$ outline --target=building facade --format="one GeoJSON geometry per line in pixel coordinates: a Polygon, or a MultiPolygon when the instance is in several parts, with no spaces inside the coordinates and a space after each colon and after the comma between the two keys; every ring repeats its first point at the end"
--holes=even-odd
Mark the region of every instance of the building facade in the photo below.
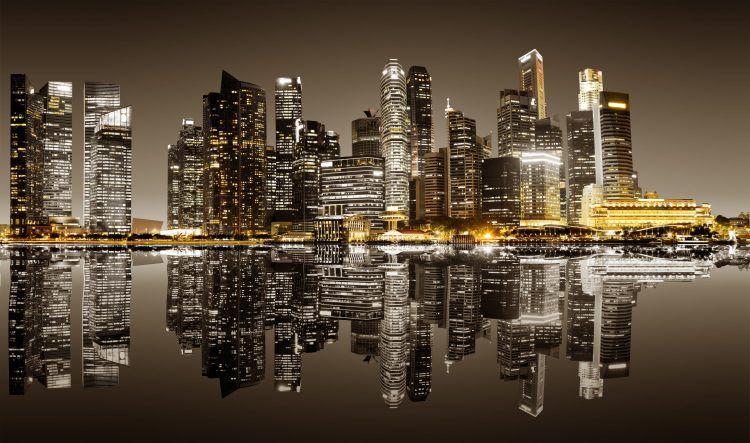
{"type": "Polygon", "coordinates": [[[190,230],[195,231],[203,228],[204,204],[204,140],[202,128],[195,125],[194,119],[187,118],[182,120],[182,125],[177,142],[169,146],[168,183],[168,229],[190,230]]]}
{"type": "Polygon", "coordinates": [[[295,146],[294,160],[292,164],[293,203],[295,209],[294,228],[297,231],[314,232],[313,222],[319,212],[320,201],[321,160],[326,150],[326,130],[323,124],[316,121],[309,120],[301,123],[297,137],[298,141],[295,146]]]}
{"type": "Polygon", "coordinates": [[[425,155],[424,197],[425,219],[433,219],[441,217],[447,217],[448,213],[450,194],[448,188],[449,178],[449,161],[447,148],[441,148],[425,155]]]}
{"type": "Polygon", "coordinates": [[[542,119],[547,116],[547,108],[544,83],[544,68],[542,55],[535,49],[519,57],[518,61],[520,82],[520,91],[527,91],[530,98],[530,106],[536,118],[542,119]]]}
{"type": "Polygon", "coordinates": [[[603,89],[603,71],[593,68],[586,68],[583,70],[579,71],[579,91],[578,98],[579,106],[578,111],[593,111],[599,104],[600,93],[603,89]]]}
{"type": "Polygon", "coordinates": [[[384,210],[384,160],[380,157],[345,157],[321,161],[320,205],[344,205],[344,215],[361,215],[370,221],[373,229],[382,229],[383,225],[380,216],[384,210]]]}
{"type": "Polygon", "coordinates": [[[380,136],[382,155],[385,159],[385,189],[386,209],[407,214],[409,205],[409,185],[408,181],[411,169],[411,164],[408,134],[408,121],[406,97],[406,85],[405,74],[401,66],[396,59],[391,59],[383,69],[380,84],[381,110],[381,123],[380,136]]]}
{"type": "Polygon", "coordinates": [[[602,185],[605,198],[635,198],[637,187],[633,162],[629,94],[607,91],[602,91],[600,95],[599,106],[595,108],[594,125],[597,178],[597,184],[602,185]]]}
{"type": "Polygon", "coordinates": [[[421,66],[411,66],[406,77],[407,103],[410,126],[411,166],[411,177],[420,177],[424,176],[424,157],[426,153],[432,151],[434,144],[434,137],[432,115],[432,101],[431,78],[426,68],[421,66]]]}
{"type": "Polygon", "coordinates": [[[296,136],[302,115],[302,93],[300,77],[281,77],[276,79],[275,90],[275,156],[276,160],[275,169],[275,181],[274,210],[284,212],[294,212],[292,182],[291,176],[295,150],[295,146],[297,142],[296,136]]]}
{"type": "Polygon", "coordinates": [[[448,126],[449,148],[449,166],[450,196],[449,216],[453,218],[471,218],[478,217],[481,213],[481,165],[482,159],[481,146],[476,143],[476,120],[466,117],[461,111],[453,109],[449,104],[446,110],[446,117],[448,126]]]}
{"type": "Polygon", "coordinates": [[[515,156],[485,159],[482,165],[482,218],[496,226],[519,226],[521,214],[521,160],[515,156]]]}
{"type": "Polygon", "coordinates": [[[596,183],[596,157],[595,153],[593,111],[583,111],[572,112],[566,116],[567,132],[567,179],[568,183],[567,198],[567,219],[569,224],[581,224],[581,216],[583,192],[584,187],[596,183]]]}
{"type": "Polygon", "coordinates": [[[506,89],[500,92],[499,104],[497,112],[497,118],[498,156],[513,156],[520,157],[523,152],[533,151],[535,147],[534,123],[537,117],[531,106],[531,98],[528,92],[506,89]]]}
{"type": "Polygon", "coordinates": [[[567,199],[566,196],[567,187],[566,178],[566,170],[563,160],[563,138],[562,131],[556,121],[548,117],[535,121],[535,144],[536,152],[545,152],[554,155],[560,159],[559,185],[560,199],[560,210],[561,218],[565,222],[567,213],[566,204],[567,199]]]}
{"type": "Polygon", "coordinates": [[[521,225],[528,226],[534,226],[550,224],[560,224],[559,180],[560,160],[556,155],[540,152],[527,152],[522,155],[521,160],[521,225]]]}
{"type": "Polygon", "coordinates": [[[72,159],[73,155],[72,136],[73,84],[69,82],[50,81],[40,89],[40,94],[44,99],[44,161],[43,184],[43,203],[45,217],[72,217],[72,159]]]}
{"type": "Polygon", "coordinates": [[[365,117],[353,120],[352,123],[352,156],[359,157],[359,156],[368,157],[382,157],[380,141],[380,117],[377,110],[373,109],[364,110],[365,117]]]}

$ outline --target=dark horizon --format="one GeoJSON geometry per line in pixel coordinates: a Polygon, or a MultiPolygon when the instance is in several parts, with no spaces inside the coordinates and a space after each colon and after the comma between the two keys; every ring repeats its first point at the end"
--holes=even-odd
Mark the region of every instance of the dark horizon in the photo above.
{"type": "Polygon", "coordinates": [[[166,146],[176,140],[183,116],[201,121],[201,96],[219,88],[222,68],[241,80],[264,86],[268,107],[267,144],[274,144],[273,89],[276,76],[302,76],[304,118],[321,121],[341,136],[342,156],[351,151],[351,122],[367,108],[379,106],[379,73],[389,58],[397,58],[406,71],[412,65],[426,66],[433,79],[433,115],[437,148],[445,145],[444,98],[476,120],[479,135],[493,131],[493,146],[496,150],[496,105],[499,90],[518,87],[517,58],[535,47],[544,57],[548,109],[564,128],[564,115],[577,109],[577,71],[589,66],[603,69],[605,89],[631,94],[634,160],[642,189],[673,198],[693,198],[713,204],[713,213],[731,216],[750,209],[750,198],[744,178],[750,154],[739,129],[748,113],[750,94],[743,83],[750,73],[750,62],[738,57],[744,51],[741,2],[714,2],[701,8],[676,2],[631,2],[615,5],[583,1],[573,3],[541,2],[521,7],[518,2],[472,2],[463,4],[460,16],[448,2],[286,2],[283,8],[272,2],[239,3],[214,1],[212,11],[191,7],[182,2],[130,2],[128,7],[93,8],[83,1],[61,3],[42,1],[32,4],[2,3],[0,39],[0,130],[2,134],[0,176],[0,224],[9,219],[9,74],[26,72],[37,89],[50,80],[74,81],[74,216],[82,213],[83,118],[82,113],[83,80],[120,83],[123,106],[133,106],[133,217],[166,220],[166,146]]]}

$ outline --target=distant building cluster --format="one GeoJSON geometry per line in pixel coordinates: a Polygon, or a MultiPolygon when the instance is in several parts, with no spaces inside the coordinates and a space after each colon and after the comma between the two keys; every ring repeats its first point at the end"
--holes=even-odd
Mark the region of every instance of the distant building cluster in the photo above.
{"type": "MultiPolygon", "coordinates": [[[[315,238],[316,223],[326,217],[325,206],[342,205],[340,224],[352,217],[366,218],[370,231],[393,237],[396,230],[446,218],[483,220],[497,227],[585,226],[607,230],[710,223],[710,206],[689,199],[665,200],[641,191],[633,157],[630,95],[605,89],[602,71],[589,67],[579,72],[578,109],[565,116],[565,132],[556,116],[549,116],[542,55],[535,49],[518,58],[518,89],[501,89],[498,98],[496,148],[491,134],[480,137],[475,120],[447,102],[444,114],[447,128],[447,147],[435,147],[432,78],[424,66],[411,66],[406,72],[395,58],[388,61],[380,75],[380,109],[371,109],[352,121],[351,157],[341,157],[340,135],[322,122],[304,117],[301,77],[278,77],[274,83],[275,144],[268,145],[266,90],[223,71],[219,91],[204,95],[202,124],[185,117],[176,142],[167,147],[167,228],[169,233],[218,237],[253,237],[282,234],[303,239],[315,238]]],[[[109,235],[132,232],[132,109],[121,106],[119,85],[87,81],[84,86],[84,208],[81,222],[72,215],[72,82],[50,82],[36,92],[22,73],[11,75],[11,233],[20,237],[40,231],[85,232],[109,235]]]]}

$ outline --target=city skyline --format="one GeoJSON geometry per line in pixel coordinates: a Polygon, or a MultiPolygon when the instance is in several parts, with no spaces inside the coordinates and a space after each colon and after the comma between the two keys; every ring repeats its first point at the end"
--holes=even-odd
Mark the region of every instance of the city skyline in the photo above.
{"type": "MultiPolygon", "coordinates": [[[[679,70],[680,64],[706,54],[719,58],[732,47],[717,39],[731,32],[729,25],[714,37],[717,41],[693,42],[694,53],[684,54],[685,48],[661,41],[645,46],[631,41],[628,51],[611,37],[602,34],[589,50],[559,44],[549,35],[566,16],[541,15],[549,30],[534,38],[521,38],[505,44],[481,44],[480,38],[452,61],[435,48],[448,42],[447,36],[434,36],[436,44],[416,52],[387,41],[363,55],[357,55],[358,66],[338,64],[337,71],[314,65],[306,55],[284,61],[275,59],[287,50],[276,42],[253,48],[254,57],[239,57],[262,62],[245,65],[222,50],[208,63],[202,64],[190,78],[178,78],[171,87],[157,79],[169,73],[170,67],[158,65],[149,75],[120,65],[119,59],[102,67],[82,58],[76,32],[66,38],[71,51],[70,66],[53,63],[57,55],[41,59],[32,57],[33,52],[17,52],[11,32],[17,26],[13,21],[24,8],[3,6],[2,77],[6,82],[12,72],[25,72],[36,87],[47,81],[72,81],[74,86],[73,127],[73,214],[82,217],[82,186],[83,140],[76,130],[82,126],[82,101],[83,81],[99,81],[120,84],[124,103],[133,106],[133,216],[166,221],[166,184],[167,144],[173,143],[183,117],[192,117],[200,121],[200,95],[215,89],[216,72],[225,68],[241,79],[258,84],[266,90],[269,116],[266,143],[273,144],[270,92],[278,75],[299,75],[305,83],[305,117],[325,122],[327,128],[341,134],[342,156],[350,153],[349,127],[365,108],[378,106],[378,71],[388,58],[398,58],[404,69],[416,64],[427,67],[433,80],[433,107],[449,96],[460,104],[463,111],[477,120],[477,132],[483,134],[495,129],[497,92],[506,88],[518,89],[518,58],[535,47],[545,58],[545,92],[549,115],[561,117],[578,109],[578,72],[588,66],[603,70],[607,78],[606,90],[627,92],[631,99],[635,166],[642,190],[657,190],[665,196],[688,196],[711,203],[715,214],[733,215],[747,208],[747,198],[741,186],[742,162],[741,139],[730,130],[725,141],[717,145],[716,138],[696,130],[706,117],[688,109],[696,98],[684,93],[710,78],[702,64],[679,70]],[[681,81],[659,82],[659,90],[631,66],[658,53],[661,58],[649,75],[659,75],[681,81]],[[473,70],[468,58],[480,50],[492,54],[491,62],[480,71],[473,70]],[[713,154],[691,163],[684,161],[698,156],[709,145],[713,154]],[[332,99],[339,105],[327,106],[332,99]]],[[[721,126],[738,128],[741,111],[732,109],[749,101],[740,98],[747,91],[737,87],[738,99],[728,103],[717,96],[715,105],[723,109],[721,126]]],[[[433,115],[436,149],[447,145],[445,123],[433,115]]],[[[7,179],[0,181],[0,223],[8,219],[7,179]]],[[[682,26],[679,17],[667,17],[664,6],[649,6],[665,24],[678,29],[682,26]]],[[[8,87],[4,87],[1,104],[0,132],[7,134],[8,87]]],[[[344,59],[352,54],[344,45],[330,41],[332,53],[344,59]]],[[[147,60],[154,55],[154,49],[144,49],[142,54],[128,53],[131,61],[147,60]]],[[[163,51],[170,38],[162,35],[159,46],[163,51]]],[[[8,142],[6,137],[0,154],[7,158],[8,142]]],[[[342,18],[354,11],[345,8],[338,13],[342,18]]],[[[7,176],[7,163],[3,163],[0,176],[7,176]]],[[[730,11],[703,11],[722,16],[730,11]]],[[[729,75],[730,86],[741,75],[729,75]]],[[[634,9],[621,12],[626,16],[634,16],[634,9]]],[[[496,7],[486,3],[489,12],[497,11],[496,7]]],[[[441,4],[433,14],[446,9],[441,4]]],[[[341,32],[355,32],[348,26],[341,32]]],[[[436,16],[437,23],[447,20],[436,16]]],[[[547,12],[555,8],[546,4],[547,12]]]]}

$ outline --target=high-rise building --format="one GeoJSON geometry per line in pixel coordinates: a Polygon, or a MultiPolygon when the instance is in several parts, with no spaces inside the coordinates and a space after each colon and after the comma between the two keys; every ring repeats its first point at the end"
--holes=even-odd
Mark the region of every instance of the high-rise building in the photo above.
{"type": "Polygon", "coordinates": [[[35,93],[25,74],[12,74],[10,89],[10,218],[11,235],[24,236],[30,234],[33,226],[45,223],[43,201],[44,137],[44,98],[35,93]]]}
{"type": "Polygon", "coordinates": [[[405,74],[401,66],[396,59],[391,59],[383,69],[380,84],[381,110],[381,145],[382,155],[385,159],[385,190],[386,210],[407,214],[409,205],[409,178],[411,167],[410,153],[408,135],[408,121],[406,97],[406,85],[405,74]]]}
{"type": "Polygon", "coordinates": [[[377,110],[373,109],[364,110],[365,117],[356,119],[352,121],[352,156],[357,157],[361,156],[370,157],[382,157],[380,141],[380,117],[377,110]]]}
{"type": "Polygon", "coordinates": [[[449,163],[450,197],[449,216],[455,218],[471,218],[478,217],[481,213],[481,167],[482,157],[481,148],[476,141],[476,120],[467,117],[460,111],[452,108],[448,102],[446,109],[449,143],[449,163]]]}
{"type": "Polygon", "coordinates": [[[131,230],[132,172],[132,112],[131,107],[124,107],[101,115],[95,129],[94,141],[95,145],[91,154],[91,168],[93,172],[93,184],[89,201],[90,229],[95,232],[102,234],[128,234],[131,230]]]}
{"type": "Polygon", "coordinates": [[[594,124],[592,111],[574,111],[566,116],[567,128],[567,171],[568,189],[566,194],[567,198],[567,218],[569,224],[581,224],[581,216],[583,192],[584,186],[596,184],[596,161],[594,135],[594,124]]]}
{"type": "Polygon", "coordinates": [[[326,150],[326,133],[325,126],[321,123],[310,119],[301,123],[297,137],[298,141],[295,146],[294,160],[292,166],[293,199],[294,207],[297,208],[295,218],[295,230],[309,232],[314,232],[313,222],[319,211],[320,202],[321,159],[326,150]]]}
{"type": "Polygon", "coordinates": [[[85,82],[84,87],[84,155],[83,178],[83,188],[84,192],[83,201],[83,219],[81,225],[85,228],[90,228],[90,215],[89,211],[91,206],[89,202],[92,192],[94,172],[91,165],[91,158],[95,143],[94,137],[95,133],[95,128],[102,114],[113,111],[120,108],[120,86],[115,84],[98,82],[85,82]]]}
{"type": "Polygon", "coordinates": [[[521,158],[521,224],[530,226],[560,223],[560,202],[559,179],[560,161],[558,156],[542,152],[525,152],[521,158]]]}
{"type": "Polygon", "coordinates": [[[265,90],[254,84],[240,81],[223,70],[220,92],[212,92],[203,97],[206,167],[206,181],[204,197],[205,210],[204,233],[210,235],[255,235],[267,232],[266,219],[266,103],[265,90]]]}
{"type": "Polygon", "coordinates": [[[339,134],[334,131],[327,130],[324,134],[324,143],[320,155],[321,160],[328,160],[338,158],[340,157],[340,145],[339,134]]]}
{"type": "Polygon", "coordinates": [[[547,117],[535,121],[535,150],[538,152],[545,152],[556,156],[560,159],[559,186],[561,208],[560,209],[561,219],[565,219],[566,211],[566,187],[565,167],[563,160],[563,143],[562,130],[554,119],[547,117]]]}
{"type": "Polygon", "coordinates": [[[608,91],[601,91],[599,105],[595,108],[594,119],[595,148],[596,158],[597,182],[603,189],[605,198],[635,198],[637,187],[633,163],[630,110],[629,98],[628,94],[608,91]]]}
{"type": "Polygon", "coordinates": [[[485,159],[482,165],[482,218],[494,225],[505,226],[518,226],[521,218],[521,160],[515,156],[485,159]]]}
{"type": "Polygon", "coordinates": [[[476,142],[478,146],[478,150],[481,156],[482,160],[485,160],[492,157],[492,134],[491,132],[485,136],[476,136],[476,142]]]}
{"type": "Polygon", "coordinates": [[[275,154],[276,160],[275,173],[276,189],[274,206],[276,211],[293,213],[295,209],[293,202],[293,189],[291,175],[295,149],[297,129],[302,117],[302,93],[300,77],[281,77],[276,79],[275,94],[275,130],[276,137],[275,154]]]}
{"type": "Polygon", "coordinates": [[[450,197],[448,189],[449,178],[449,161],[447,148],[441,148],[436,151],[425,154],[424,196],[425,218],[430,219],[448,216],[449,199],[450,197]]]}
{"type": "Polygon", "coordinates": [[[369,220],[373,229],[382,229],[382,222],[379,217],[384,210],[384,160],[380,157],[344,157],[321,161],[320,205],[344,205],[344,214],[360,215],[369,220]]]}
{"type": "Polygon", "coordinates": [[[45,217],[72,217],[72,127],[73,87],[71,82],[50,81],[40,89],[40,94],[44,99],[44,148],[43,201],[44,213],[45,217]]]}
{"type": "Polygon", "coordinates": [[[277,159],[275,146],[271,145],[267,145],[265,150],[266,160],[266,202],[267,214],[273,214],[275,211],[276,199],[277,191],[276,193],[277,177],[277,159]]]}
{"type": "Polygon", "coordinates": [[[523,91],[528,91],[530,99],[530,106],[536,118],[542,119],[547,116],[547,107],[545,95],[543,58],[537,50],[534,49],[518,58],[520,82],[520,89],[523,91]]]}
{"type": "Polygon", "coordinates": [[[527,91],[520,91],[509,89],[500,91],[499,105],[497,111],[497,121],[498,153],[499,157],[508,156],[520,157],[523,152],[533,151],[535,147],[534,121],[538,118],[531,106],[531,97],[527,91]]]}
{"type": "Polygon", "coordinates": [[[603,89],[603,74],[601,70],[590,68],[586,68],[583,70],[579,71],[579,91],[578,98],[579,106],[578,111],[593,111],[599,104],[600,93],[603,89]]]}
{"type": "Polygon", "coordinates": [[[424,219],[425,213],[424,204],[425,200],[424,195],[424,180],[422,176],[413,176],[409,181],[409,220],[420,220],[424,219]]]}
{"type": "Polygon", "coordinates": [[[426,68],[421,66],[411,66],[406,77],[407,103],[410,126],[411,164],[411,177],[422,177],[424,173],[424,158],[425,154],[432,151],[434,144],[434,137],[432,117],[432,101],[431,78],[426,68]]]}
{"type": "Polygon", "coordinates": [[[204,188],[204,139],[201,127],[195,126],[193,118],[184,118],[182,122],[182,127],[176,144],[169,145],[168,184],[168,229],[193,230],[203,229],[204,204],[203,200],[204,188]]]}

